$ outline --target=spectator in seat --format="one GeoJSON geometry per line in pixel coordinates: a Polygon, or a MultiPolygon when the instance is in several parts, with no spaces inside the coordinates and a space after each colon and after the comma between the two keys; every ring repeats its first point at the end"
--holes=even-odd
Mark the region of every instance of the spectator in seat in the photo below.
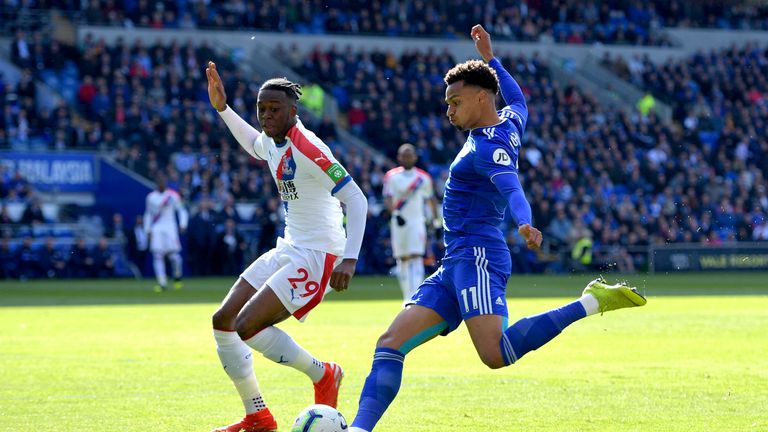
{"type": "Polygon", "coordinates": [[[212,203],[207,199],[202,199],[199,204],[199,210],[191,219],[188,226],[187,235],[187,247],[191,270],[194,275],[206,276],[211,274],[213,269],[211,264],[213,259],[213,250],[217,240],[216,231],[216,224],[213,212],[211,210],[212,203]]]}
{"type": "Polygon", "coordinates": [[[39,271],[38,264],[38,255],[32,246],[32,237],[25,237],[21,246],[16,251],[16,261],[18,264],[18,276],[23,280],[36,277],[39,271]]]}
{"type": "Polygon", "coordinates": [[[108,241],[106,237],[101,237],[99,240],[97,245],[93,252],[93,271],[96,276],[100,278],[109,277],[113,277],[115,274],[115,259],[113,251],[110,249],[108,241]]]}
{"type": "Polygon", "coordinates": [[[3,279],[10,279],[16,277],[16,258],[12,250],[11,250],[9,241],[7,238],[3,238],[0,242],[0,277],[3,279]]]}
{"type": "Polygon", "coordinates": [[[94,259],[87,247],[84,239],[78,238],[70,251],[69,268],[70,266],[71,276],[78,278],[90,277],[93,273],[94,263],[94,259]]]}
{"type": "Polygon", "coordinates": [[[26,208],[21,219],[21,223],[26,225],[30,225],[34,223],[44,223],[45,221],[39,199],[33,198],[29,203],[26,208]]]}
{"type": "Polygon", "coordinates": [[[67,266],[67,261],[64,252],[55,246],[53,238],[47,238],[44,245],[39,254],[39,258],[40,268],[44,277],[51,278],[60,278],[66,276],[67,266]]]}
{"type": "Polygon", "coordinates": [[[247,247],[247,245],[241,233],[237,230],[235,221],[232,219],[226,219],[224,226],[224,230],[219,236],[217,244],[218,256],[223,260],[221,268],[223,274],[230,275],[238,274],[242,269],[244,253],[247,247]]]}

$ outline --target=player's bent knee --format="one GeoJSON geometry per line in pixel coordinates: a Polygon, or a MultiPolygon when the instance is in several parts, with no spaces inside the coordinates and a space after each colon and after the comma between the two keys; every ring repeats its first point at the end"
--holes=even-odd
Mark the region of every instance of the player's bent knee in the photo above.
{"type": "Polygon", "coordinates": [[[486,351],[488,352],[479,352],[480,359],[485,365],[491,369],[499,369],[505,367],[506,365],[500,351],[498,352],[486,351]]]}
{"type": "Polygon", "coordinates": [[[376,348],[388,348],[398,350],[401,344],[397,340],[394,334],[389,331],[387,331],[379,337],[376,344],[376,348]]]}
{"type": "Polygon", "coordinates": [[[212,325],[214,329],[221,330],[225,330],[230,331],[235,329],[235,316],[225,310],[220,308],[213,314],[212,319],[212,325]]]}
{"type": "Polygon", "coordinates": [[[242,340],[246,340],[250,338],[256,334],[262,329],[259,325],[246,318],[243,314],[239,314],[235,320],[235,329],[242,340]]]}

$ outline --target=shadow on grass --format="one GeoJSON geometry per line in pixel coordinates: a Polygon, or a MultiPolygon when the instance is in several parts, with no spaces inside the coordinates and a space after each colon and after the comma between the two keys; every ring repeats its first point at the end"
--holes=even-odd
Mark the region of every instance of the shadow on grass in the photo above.
{"type": "MultiPolygon", "coordinates": [[[[23,282],[13,281],[0,282],[0,307],[23,306],[163,304],[220,303],[236,278],[197,278],[186,280],[183,290],[153,293],[153,280],[104,279],[96,280],[35,280],[23,282]]],[[[629,275],[608,275],[608,281],[625,280],[649,297],[660,296],[768,295],[768,273],[709,273],[681,274],[629,275]]],[[[540,275],[534,276],[514,275],[510,278],[507,291],[508,297],[557,297],[574,298],[579,296],[583,288],[595,275],[574,274],[570,275],[540,275]]],[[[400,300],[400,291],[395,278],[372,276],[359,276],[354,278],[350,289],[342,293],[330,293],[326,301],[396,300],[400,300]]]]}

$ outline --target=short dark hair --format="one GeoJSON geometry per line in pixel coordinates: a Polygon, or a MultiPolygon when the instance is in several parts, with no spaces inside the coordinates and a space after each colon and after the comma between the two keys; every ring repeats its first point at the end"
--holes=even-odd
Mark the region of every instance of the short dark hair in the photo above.
{"type": "Polygon", "coordinates": [[[498,93],[499,86],[497,76],[494,70],[481,60],[470,60],[456,65],[447,72],[443,80],[447,86],[460,81],[464,81],[465,85],[474,85],[490,91],[494,94],[498,93]]]}
{"type": "Polygon", "coordinates": [[[293,82],[284,77],[280,78],[273,78],[264,82],[260,88],[260,90],[275,90],[284,92],[288,97],[295,101],[299,99],[302,94],[301,85],[293,82]]]}

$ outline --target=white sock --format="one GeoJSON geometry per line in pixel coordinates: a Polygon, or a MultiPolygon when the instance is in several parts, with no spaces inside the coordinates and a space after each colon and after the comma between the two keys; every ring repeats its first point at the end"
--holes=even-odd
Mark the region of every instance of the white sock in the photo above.
{"type": "Polygon", "coordinates": [[[589,294],[585,294],[578,300],[584,308],[587,314],[587,316],[595,314],[599,312],[599,303],[597,299],[593,295],[589,294]]]}
{"type": "Polygon", "coordinates": [[[397,275],[399,284],[404,300],[406,300],[411,296],[409,296],[411,280],[409,274],[409,264],[407,260],[397,259],[397,275]]]}
{"type": "Polygon", "coordinates": [[[410,298],[416,291],[423,281],[425,273],[424,268],[423,261],[422,257],[418,257],[410,259],[409,261],[411,269],[410,274],[411,280],[411,284],[408,298],[410,298]]]}
{"type": "Polygon", "coordinates": [[[165,287],[167,284],[166,266],[165,265],[164,255],[161,253],[153,253],[153,265],[157,281],[159,285],[165,287]]]}
{"type": "Polygon", "coordinates": [[[355,427],[351,427],[348,431],[349,432],[369,432],[365,430],[360,428],[355,427]]]}
{"type": "Polygon", "coordinates": [[[173,272],[174,279],[180,279],[182,276],[182,268],[183,270],[182,264],[183,264],[181,256],[178,252],[173,252],[170,256],[173,272]]]}
{"type": "Polygon", "coordinates": [[[216,341],[218,354],[225,371],[233,382],[240,396],[247,414],[255,413],[266,408],[265,404],[258,385],[258,382],[253,372],[252,351],[239,337],[237,333],[233,331],[223,331],[214,329],[214,337],[216,341]]]}
{"type": "Polygon", "coordinates": [[[299,345],[285,332],[273,326],[264,329],[249,339],[244,341],[248,346],[261,353],[267,358],[277,363],[289,366],[304,373],[315,383],[319,382],[322,378],[325,372],[325,367],[324,363],[316,359],[299,345]]]}

